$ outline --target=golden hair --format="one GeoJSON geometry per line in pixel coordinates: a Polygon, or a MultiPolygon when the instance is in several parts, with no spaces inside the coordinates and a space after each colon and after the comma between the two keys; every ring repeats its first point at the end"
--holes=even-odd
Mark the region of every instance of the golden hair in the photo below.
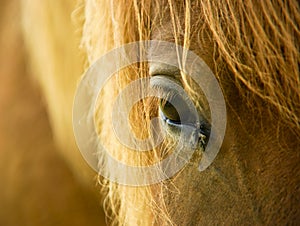
{"type": "MultiPolygon", "coordinates": [[[[199,47],[208,38],[212,44],[214,65],[212,69],[220,82],[230,79],[234,82],[245,102],[256,109],[268,108],[270,116],[277,116],[287,124],[295,129],[298,134],[300,130],[299,118],[300,112],[300,78],[299,74],[300,56],[300,15],[299,2],[295,0],[284,1],[216,0],[177,1],[173,0],[156,1],[136,0],[87,0],[83,2],[50,0],[46,1],[23,1],[23,15],[25,36],[35,74],[44,92],[56,140],[63,149],[71,150],[75,149],[72,135],[71,118],[72,102],[77,82],[84,70],[101,56],[110,50],[127,43],[142,40],[150,40],[152,31],[160,29],[161,17],[170,18],[174,42],[183,45],[186,49],[199,47]],[[222,74],[222,69],[230,71],[226,75],[222,74]]],[[[149,187],[135,187],[123,186],[100,179],[106,196],[104,203],[111,224],[130,225],[151,225],[155,222],[163,222],[168,225],[172,224],[163,203],[156,203],[152,197],[159,194],[163,183],[149,187]]],[[[102,114],[97,114],[101,125],[99,129],[100,136],[110,138],[108,114],[111,108],[102,109],[100,101],[99,110],[102,114]]],[[[125,152],[112,140],[108,140],[108,144],[120,159],[131,161],[139,161],[125,152]]],[[[109,99],[114,97],[118,91],[116,83],[112,83],[104,92],[102,98],[109,99]]],[[[126,84],[133,79],[128,73],[117,82],[126,84]]],[[[142,67],[134,74],[135,78],[144,75],[142,67]]],[[[75,169],[76,164],[71,163],[75,169]]]]}

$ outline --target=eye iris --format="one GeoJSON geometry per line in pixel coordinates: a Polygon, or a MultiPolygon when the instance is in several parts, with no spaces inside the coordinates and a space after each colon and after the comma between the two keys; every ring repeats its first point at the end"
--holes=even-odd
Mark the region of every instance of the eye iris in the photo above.
{"type": "Polygon", "coordinates": [[[180,123],[180,118],[178,113],[176,109],[170,102],[166,101],[161,101],[160,104],[160,108],[163,113],[165,116],[167,118],[175,122],[180,123]]]}

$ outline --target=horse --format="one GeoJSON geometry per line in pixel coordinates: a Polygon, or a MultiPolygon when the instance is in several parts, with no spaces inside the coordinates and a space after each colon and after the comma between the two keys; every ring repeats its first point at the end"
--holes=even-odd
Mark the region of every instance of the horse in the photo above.
{"type": "MultiPolygon", "coordinates": [[[[300,79],[299,75],[300,55],[300,6],[298,1],[292,0],[261,1],[249,0],[245,1],[171,0],[153,1],[121,0],[51,1],[22,1],[24,35],[32,70],[46,99],[51,125],[62,154],[80,180],[88,183],[94,175],[77,150],[72,129],[72,104],[78,82],[87,68],[111,50],[133,42],[149,40],[167,41],[183,47],[199,56],[213,73],[223,93],[226,106],[226,129],[223,142],[218,154],[209,167],[200,172],[198,165],[205,152],[205,145],[201,146],[183,168],[174,176],[154,184],[142,186],[129,186],[114,182],[100,175],[98,179],[104,199],[103,204],[110,225],[200,225],[221,224],[232,225],[249,224],[253,225],[294,224],[300,221],[299,203],[300,191],[300,166],[299,162],[300,130],[299,118],[300,112],[300,79]]],[[[109,82],[99,97],[95,117],[98,137],[103,139],[111,154],[120,161],[135,165],[149,164],[160,160],[171,153],[179,137],[174,131],[174,127],[170,127],[170,138],[152,152],[137,154],[118,143],[111,127],[112,121],[113,101],[123,88],[138,78],[159,78],[156,83],[160,87],[165,78],[170,78],[182,86],[191,100],[209,124],[211,119],[209,108],[203,99],[203,94],[184,73],[171,71],[163,64],[156,65],[151,62],[145,62],[122,69],[116,79],[109,82]]],[[[148,98],[135,105],[130,116],[132,132],[143,139],[149,135],[149,124],[152,118],[162,112],[166,122],[174,121],[181,124],[173,105],[169,106],[156,98],[148,98]]],[[[100,152],[97,157],[100,165],[106,161],[100,152]]],[[[113,172],[115,167],[106,164],[107,172],[113,172]]],[[[185,64],[185,57],[180,57],[181,64],[185,64]]]]}

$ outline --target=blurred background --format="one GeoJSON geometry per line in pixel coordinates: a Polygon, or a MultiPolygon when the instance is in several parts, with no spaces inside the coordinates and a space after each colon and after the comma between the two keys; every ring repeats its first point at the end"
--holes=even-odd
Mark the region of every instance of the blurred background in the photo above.
{"type": "Polygon", "coordinates": [[[105,225],[104,217],[96,185],[94,190],[82,186],[75,178],[68,166],[58,153],[54,143],[43,99],[36,84],[32,81],[26,61],[26,55],[20,27],[20,12],[18,0],[0,0],[0,119],[0,226],[27,225],[33,226],[61,225],[105,225]]]}

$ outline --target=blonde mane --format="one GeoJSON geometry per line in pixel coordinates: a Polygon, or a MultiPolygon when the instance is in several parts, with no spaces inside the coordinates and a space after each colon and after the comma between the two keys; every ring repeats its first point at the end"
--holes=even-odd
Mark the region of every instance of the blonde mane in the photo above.
{"type": "MultiPolygon", "coordinates": [[[[299,131],[300,87],[299,67],[300,63],[299,47],[300,29],[299,6],[297,2],[290,1],[286,3],[279,2],[273,4],[268,1],[240,1],[236,2],[224,1],[185,1],[181,3],[170,0],[163,4],[161,1],[149,4],[149,1],[109,1],[105,3],[97,1],[88,1],[86,7],[86,19],[83,32],[83,44],[86,48],[90,63],[110,49],[129,42],[151,39],[151,32],[159,23],[162,16],[170,17],[172,23],[174,39],[175,42],[189,49],[192,36],[198,36],[200,42],[192,45],[201,45],[203,33],[208,32],[214,44],[215,73],[219,80],[225,79],[219,70],[220,65],[226,65],[236,85],[249,104],[257,109],[262,108],[269,108],[271,116],[279,114],[285,122],[299,131]],[[199,16],[197,24],[191,24],[191,16],[199,16]],[[264,104],[258,105],[257,98],[262,99],[264,104]],[[197,14],[191,10],[198,6],[197,14]],[[179,12],[184,12],[183,19],[179,12]],[[155,17],[151,18],[155,11],[155,17]]],[[[171,224],[167,213],[162,210],[163,204],[153,203],[152,198],[140,199],[147,192],[149,198],[154,193],[147,188],[126,188],[110,183],[109,198],[109,206],[114,210],[117,222],[122,223],[138,222],[131,218],[142,219],[145,225],[145,215],[154,216],[163,218],[165,222],[171,224]]],[[[154,221],[149,219],[149,224],[154,221]]]]}

